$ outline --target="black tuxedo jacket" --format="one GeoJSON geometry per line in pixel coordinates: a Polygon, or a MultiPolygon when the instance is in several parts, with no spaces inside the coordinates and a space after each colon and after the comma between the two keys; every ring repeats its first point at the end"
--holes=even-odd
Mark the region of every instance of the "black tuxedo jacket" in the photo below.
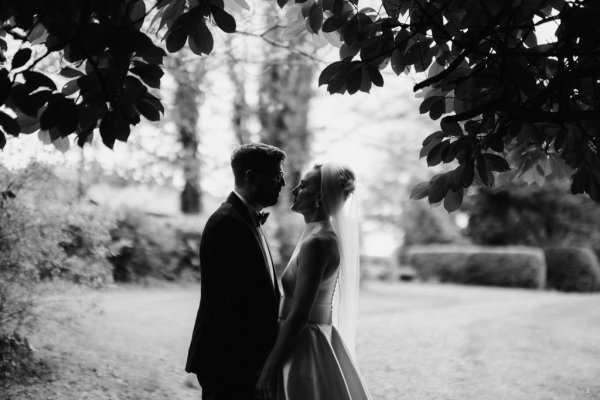
{"type": "Polygon", "coordinates": [[[224,204],[207,220],[200,243],[201,297],[186,364],[186,371],[198,374],[201,379],[232,384],[244,382],[249,385],[254,385],[276,338],[278,309],[280,296],[277,281],[274,288],[268,273],[268,252],[264,255],[258,230],[247,208],[235,193],[231,193],[224,204]]]}

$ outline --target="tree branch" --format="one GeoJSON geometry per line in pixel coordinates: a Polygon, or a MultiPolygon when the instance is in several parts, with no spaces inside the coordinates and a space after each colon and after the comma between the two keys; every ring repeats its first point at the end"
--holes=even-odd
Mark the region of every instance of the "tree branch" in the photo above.
{"type": "Polygon", "coordinates": [[[488,31],[502,19],[512,4],[511,2],[507,2],[503,8],[488,25],[481,30],[482,34],[472,40],[468,45],[464,47],[464,51],[444,70],[438,74],[427,79],[415,85],[413,89],[414,92],[441,80],[451,74],[460,64],[466,57],[467,54],[472,51],[473,47],[478,44],[488,31]]]}
{"type": "Polygon", "coordinates": [[[441,123],[448,123],[459,122],[469,120],[487,111],[491,111],[495,110],[497,105],[501,103],[501,99],[497,99],[481,105],[470,110],[460,113],[442,118],[441,123]]]}
{"type": "Polygon", "coordinates": [[[235,34],[239,34],[244,36],[253,37],[261,39],[267,43],[274,47],[285,49],[295,54],[297,54],[319,63],[326,63],[326,61],[318,58],[313,55],[308,53],[301,50],[296,49],[289,45],[286,45],[272,40],[266,37],[267,32],[273,29],[273,27],[266,32],[262,34],[257,34],[252,32],[240,31],[236,31],[235,34]]]}

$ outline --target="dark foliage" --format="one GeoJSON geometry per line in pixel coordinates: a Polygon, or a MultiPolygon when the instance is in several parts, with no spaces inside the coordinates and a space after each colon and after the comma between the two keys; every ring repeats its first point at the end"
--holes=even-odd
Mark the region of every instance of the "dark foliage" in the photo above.
{"type": "Polygon", "coordinates": [[[383,14],[370,7],[359,9],[357,1],[307,2],[303,7],[312,9],[303,13],[313,30],[337,31],[344,43],[340,52],[340,59],[323,70],[318,81],[332,93],[370,91],[371,85],[382,86],[383,78],[379,71],[390,65],[394,73],[427,71],[427,77],[413,87],[424,95],[419,111],[440,122],[440,129],[424,139],[421,154],[430,166],[457,161],[458,165],[454,170],[434,176],[430,181],[414,189],[414,198],[427,198],[431,204],[442,201],[449,212],[460,206],[465,189],[474,184],[493,186],[497,173],[506,173],[513,177],[528,175],[538,176],[541,180],[572,176],[572,193],[586,193],[596,202],[600,201],[599,113],[597,95],[600,84],[597,71],[600,66],[600,27],[595,22],[600,16],[600,3],[590,0],[535,0],[527,1],[497,0],[435,1],[419,0],[391,1],[383,0],[383,14]],[[541,25],[553,28],[556,38],[544,44],[535,29],[541,25]],[[316,7],[331,16],[322,24],[312,11],[316,7]]]}
{"type": "Polygon", "coordinates": [[[600,207],[585,196],[573,196],[567,193],[567,185],[555,184],[542,187],[535,185],[509,185],[497,190],[482,190],[467,199],[464,208],[470,215],[469,225],[466,234],[476,243],[488,245],[526,245],[544,247],[555,246],[586,245],[600,248],[600,207]]]}
{"type": "MultiPolygon", "coordinates": [[[[380,7],[360,8],[357,0],[297,1],[303,8],[301,16],[310,32],[334,32],[343,40],[339,60],[324,68],[318,81],[332,93],[354,93],[385,84],[380,71],[390,66],[394,73],[427,71],[427,77],[415,85],[414,90],[423,94],[419,111],[440,122],[440,129],[424,139],[421,154],[430,166],[457,161],[458,166],[414,188],[413,198],[426,198],[432,203],[443,202],[448,212],[459,208],[466,188],[475,185],[493,186],[498,174],[537,180],[571,177],[571,192],[588,194],[595,202],[600,201],[600,119],[598,98],[600,57],[600,2],[592,0],[467,0],[461,1],[383,0],[380,7]],[[542,25],[556,27],[551,43],[542,43],[535,29],[542,25]]],[[[164,110],[161,100],[151,92],[161,84],[165,51],[140,28],[151,18],[165,38],[165,48],[175,53],[187,45],[196,55],[208,55],[216,45],[211,30],[215,26],[227,33],[236,31],[236,20],[224,10],[224,1],[159,0],[148,11],[143,0],[82,1],[78,0],[6,0],[0,12],[0,106],[0,149],[6,144],[6,136],[37,132],[50,142],[75,135],[82,146],[97,132],[105,145],[112,148],[116,140],[127,141],[131,126],[139,123],[142,116],[151,121],[159,120],[164,110]],[[38,66],[51,54],[61,59],[61,76],[70,80],[61,86],[38,66]],[[9,41],[15,41],[20,45],[8,46],[9,41]]],[[[277,0],[282,7],[288,0],[277,0]]]]}
{"type": "Polygon", "coordinates": [[[597,258],[594,252],[588,248],[553,248],[551,249],[545,249],[547,268],[547,278],[548,286],[560,291],[573,292],[589,292],[600,291],[600,266],[597,258]]]}
{"type": "Polygon", "coordinates": [[[180,278],[185,271],[190,272],[194,277],[199,278],[199,252],[200,233],[179,228],[172,225],[171,221],[158,219],[132,210],[127,210],[122,217],[118,219],[116,228],[111,231],[112,243],[112,254],[109,259],[113,266],[113,274],[115,281],[124,282],[143,282],[149,278],[172,280],[180,278]]]}
{"type": "Polygon", "coordinates": [[[38,378],[47,375],[51,372],[49,366],[42,361],[35,358],[33,351],[27,339],[17,334],[10,335],[0,335],[0,390],[3,390],[16,382],[23,383],[23,380],[27,381],[33,378],[38,378]]]}

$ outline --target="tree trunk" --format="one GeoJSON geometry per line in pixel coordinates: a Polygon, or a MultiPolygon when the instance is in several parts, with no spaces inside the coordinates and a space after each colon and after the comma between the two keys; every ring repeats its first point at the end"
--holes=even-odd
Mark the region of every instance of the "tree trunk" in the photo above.
{"type": "MultiPolygon", "coordinates": [[[[290,213],[291,191],[298,182],[309,158],[311,135],[308,126],[308,117],[310,101],[313,96],[312,83],[315,76],[315,67],[311,60],[287,50],[268,47],[265,51],[263,73],[260,82],[258,116],[262,127],[260,138],[262,142],[277,146],[287,153],[286,172],[286,185],[282,190],[279,203],[274,209],[277,224],[276,235],[280,239],[278,251],[279,267],[285,267],[284,263],[290,258],[296,244],[302,220],[290,213]],[[298,229],[289,229],[295,225],[298,229]]],[[[290,47],[310,45],[308,34],[306,33],[296,38],[290,43],[290,47]]],[[[270,16],[269,27],[278,23],[277,17],[270,16]]]]}
{"type": "Polygon", "coordinates": [[[184,61],[185,53],[179,53],[173,60],[173,67],[172,71],[176,84],[173,112],[181,145],[182,146],[179,158],[183,171],[184,187],[180,196],[180,210],[185,214],[199,214],[202,209],[202,194],[200,186],[201,166],[198,151],[199,141],[199,134],[197,128],[199,117],[199,109],[203,101],[203,93],[200,86],[205,73],[203,61],[184,61]]]}
{"type": "Polygon", "coordinates": [[[226,38],[226,46],[228,50],[228,57],[226,58],[227,72],[232,84],[234,88],[233,103],[232,124],[235,136],[239,144],[247,143],[251,141],[251,136],[247,126],[248,121],[250,117],[250,110],[246,98],[246,77],[245,72],[241,66],[240,61],[235,58],[232,43],[233,37],[229,34],[226,38]]]}

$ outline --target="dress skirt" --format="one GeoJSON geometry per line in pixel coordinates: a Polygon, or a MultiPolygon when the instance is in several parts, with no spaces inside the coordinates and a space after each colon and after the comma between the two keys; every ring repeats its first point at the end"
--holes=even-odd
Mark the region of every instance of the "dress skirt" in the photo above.
{"type": "Polygon", "coordinates": [[[304,328],[292,354],[284,364],[277,383],[277,400],[370,400],[371,398],[355,365],[338,332],[331,324],[323,324],[309,323],[304,328]]]}

